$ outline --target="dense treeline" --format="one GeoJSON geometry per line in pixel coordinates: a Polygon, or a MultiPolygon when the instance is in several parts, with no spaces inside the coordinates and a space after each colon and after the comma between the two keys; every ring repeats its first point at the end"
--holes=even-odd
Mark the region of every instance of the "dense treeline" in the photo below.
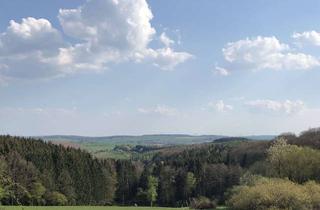
{"type": "Polygon", "coordinates": [[[260,163],[260,170],[248,171],[243,175],[239,186],[236,186],[229,192],[230,196],[227,203],[230,209],[235,210],[260,209],[263,210],[285,210],[289,209],[306,210],[318,210],[320,207],[320,179],[319,171],[320,165],[320,150],[288,144],[286,138],[278,138],[267,151],[267,157],[265,161],[260,163]]]}
{"type": "MultiPolygon", "coordinates": [[[[238,184],[242,171],[243,158],[238,151],[232,150],[233,146],[221,144],[212,144],[197,146],[168,148],[154,156],[152,160],[142,162],[129,160],[98,160],[88,153],[79,149],[69,148],[33,139],[7,136],[0,136],[0,163],[1,179],[0,185],[1,191],[0,196],[2,204],[10,205],[14,204],[33,205],[99,205],[112,204],[131,205],[136,204],[140,205],[187,206],[191,197],[205,196],[223,200],[223,193],[232,186],[238,184]]],[[[247,143],[243,143],[242,147],[247,148],[247,143]]]]}
{"type": "Polygon", "coordinates": [[[319,169],[320,165],[319,147],[320,143],[320,129],[313,129],[298,136],[291,134],[281,135],[289,141],[275,147],[272,141],[251,141],[244,139],[223,139],[217,142],[195,145],[170,147],[159,150],[151,159],[135,160],[105,160],[97,159],[88,153],[79,149],[69,148],[33,139],[7,136],[0,136],[0,200],[2,204],[11,205],[104,205],[114,204],[121,205],[131,205],[186,206],[192,205],[197,206],[197,202],[213,205],[212,201],[224,204],[229,197],[232,188],[239,185],[244,176],[249,173],[269,177],[287,178],[294,182],[301,184],[310,180],[320,181],[319,169]],[[311,155],[313,159],[307,159],[311,155]],[[271,152],[275,156],[270,156],[271,152]]]}
{"type": "Polygon", "coordinates": [[[104,204],[113,201],[116,181],[115,165],[113,160],[99,160],[95,159],[89,154],[76,149],[66,148],[48,143],[38,140],[5,136],[0,136],[0,159],[1,163],[0,167],[1,175],[1,203],[13,205],[21,204],[28,205],[64,205],[68,204],[72,205],[77,204],[104,204]]]}

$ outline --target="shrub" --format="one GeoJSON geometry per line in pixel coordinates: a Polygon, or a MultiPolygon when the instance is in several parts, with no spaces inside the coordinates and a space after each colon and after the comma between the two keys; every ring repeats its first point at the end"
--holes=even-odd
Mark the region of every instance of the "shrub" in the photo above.
{"type": "Polygon", "coordinates": [[[65,195],[56,191],[53,192],[49,193],[48,193],[46,197],[47,203],[48,205],[59,206],[67,205],[68,201],[65,195]]]}
{"type": "Polygon", "coordinates": [[[301,147],[294,145],[287,144],[286,140],[280,137],[268,150],[268,155],[267,162],[269,163],[271,175],[281,178],[288,178],[292,181],[300,183],[303,183],[309,180],[319,180],[320,155],[320,151],[306,147],[301,147]]]}
{"type": "Polygon", "coordinates": [[[318,210],[319,208],[320,210],[320,185],[313,181],[310,181],[306,183],[305,182],[304,187],[306,192],[309,196],[311,200],[312,204],[312,209],[318,210]]]}
{"type": "Polygon", "coordinates": [[[313,200],[310,195],[310,188],[314,189],[318,191],[317,185],[315,183],[306,186],[302,185],[296,184],[288,180],[280,179],[261,178],[261,179],[256,180],[254,184],[252,185],[239,186],[233,189],[232,194],[230,198],[227,203],[230,208],[234,210],[246,210],[250,209],[257,210],[273,210],[277,209],[282,210],[305,210],[312,209],[312,205],[313,206],[317,205],[317,201],[318,197],[314,198],[315,202],[313,204],[313,200]]]}
{"type": "Polygon", "coordinates": [[[191,199],[190,205],[190,209],[215,209],[217,206],[216,202],[209,199],[210,198],[204,197],[201,196],[201,197],[191,199]]]}

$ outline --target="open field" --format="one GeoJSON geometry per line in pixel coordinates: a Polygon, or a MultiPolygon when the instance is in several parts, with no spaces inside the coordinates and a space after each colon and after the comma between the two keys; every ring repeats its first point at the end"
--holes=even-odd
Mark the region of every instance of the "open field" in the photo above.
{"type": "MultiPolygon", "coordinates": [[[[46,141],[50,141],[55,144],[59,144],[70,147],[76,148],[80,148],[90,153],[96,157],[99,158],[127,159],[134,158],[134,159],[142,157],[140,152],[134,151],[116,150],[115,147],[127,145],[125,146],[133,147],[139,145],[145,145],[152,146],[156,145],[164,147],[169,146],[189,145],[196,144],[206,143],[216,141],[219,143],[226,143],[225,141],[233,138],[219,135],[204,135],[200,136],[184,135],[143,135],[141,136],[116,136],[96,137],[74,136],[45,136],[39,137],[46,141]]],[[[239,139],[246,140],[269,140],[274,138],[274,136],[247,136],[239,139]]],[[[153,155],[151,154],[145,157],[150,157],[153,155]]]]}

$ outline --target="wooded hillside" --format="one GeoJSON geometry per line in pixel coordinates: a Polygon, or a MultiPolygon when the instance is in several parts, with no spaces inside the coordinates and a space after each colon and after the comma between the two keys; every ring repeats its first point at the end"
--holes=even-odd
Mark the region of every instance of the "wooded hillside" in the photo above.
{"type": "MultiPolygon", "coordinates": [[[[195,145],[169,147],[160,150],[149,160],[127,160],[97,159],[87,152],[78,149],[61,146],[34,139],[8,136],[0,136],[0,199],[2,204],[45,205],[106,205],[110,204],[131,205],[188,206],[192,198],[198,198],[202,196],[215,200],[220,203],[225,203],[227,192],[233,187],[240,184],[240,177],[248,172],[269,176],[266,173],[268,165],[267,161],[268,151],[273,142],[269,141],[248,141],[244,139],[225,139],[217,142],[195,145]]],[[[319,129],[313,129],[296,136],[289,134],[282,135],[288,139],[287,143],[319,149],[320,135],[319,129]]],[[[320,176],[311,178],[319,180],[320,176]]]]}

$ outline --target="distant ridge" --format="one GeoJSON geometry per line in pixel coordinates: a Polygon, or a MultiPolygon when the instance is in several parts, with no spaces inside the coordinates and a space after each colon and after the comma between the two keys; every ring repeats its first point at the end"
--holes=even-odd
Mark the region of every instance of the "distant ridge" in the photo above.
{"type": "Polygon", "coordinates": [[[248,136],[239,136],[245,138],[252,140],[272,140],[276,137],[278,136],[276,135],[252,135],[248,136]]]}
{"type": "MultiPolygon", "coordinates": [[[[147,135],[142,135],[138,136],[130,135],[105,136],[92,137],[88,136],[66,135],[58,135],[40,136],[36,136],[46,141],[62,141],[79,142],[83,143],[84,142],[101,142],[119,144],[193,144],[211,142],[223,138],[228,138],[233,136],[215,135],[198,135],[176,134],[151,134],[147,135]]],[[[253,135],[249,136],[242,136],[237,138],[245,138],[251,140],[271,140],[275,138],[275,135],[253,135]]]]}

